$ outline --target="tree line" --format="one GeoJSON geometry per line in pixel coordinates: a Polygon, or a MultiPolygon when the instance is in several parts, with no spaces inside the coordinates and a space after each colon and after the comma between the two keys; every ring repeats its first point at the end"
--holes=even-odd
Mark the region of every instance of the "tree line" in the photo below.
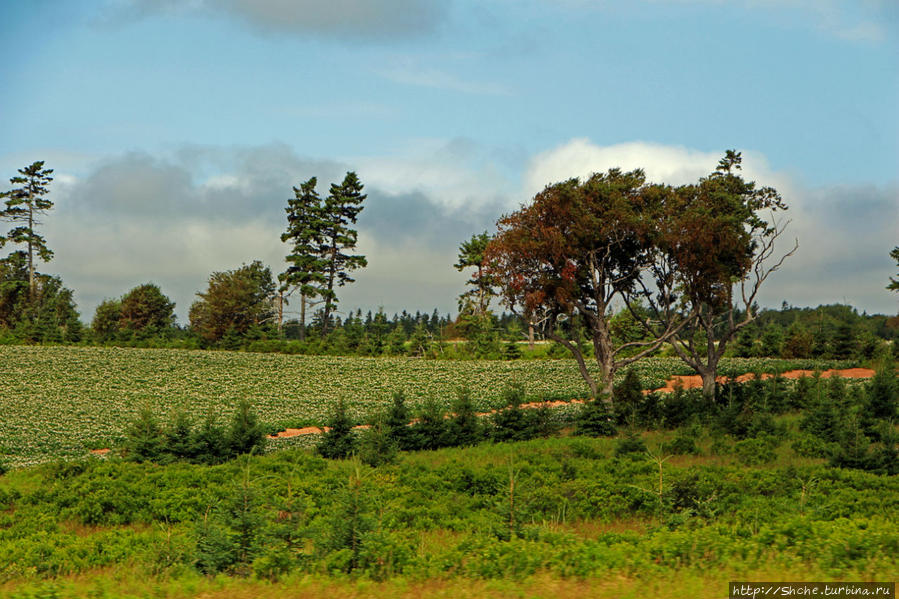
{"type": "MultiPolygon", "coordinates": [[[[48,197],[53,170],[36,161],[13,176],[0,218],[13,224],[0,243],[19,247],[0,261],[0,338],[9,341],[150,344],[307,353],[493,358],[573,357],[593,395],[611,397],[614,373],[643,357],[664,351],[678,356],[703,376],[706,394],[713,394],[718,363],[724,355],[847,358],[871,358],[882,340],[896,337],[897,320],[858,314],[849,307],[761,310],[755,301],[762,285],[796,249],[796,244],[777,255],[774,247],[787,225],[776,217],[788,208],[776,190],[745,180],[741,174],[742,156],[729,150],[714,171],[696,183],[674,187],[647,182],[643,171],[613,170],[546,186],[527,206],[498,220],[496,232],[476,234],[461,243],[455,269],[473,272],[459,301],[457,317],[405,313],[388,318],[385,312],[338,314],[338,288],[353,282],[352,273],[368,265],[366,257],[356,253],[356,225],[366,198],[360,178],[351,171],[322,198],[314,176],[294,188],[285,208],[287,226],[280,239],[288,245],[287,268],[276,276],[259,260],[211,275],[189,311],[190,327],[176,327],[173,302],[152,282],[99,304],[89,329],[80,324],[72,293],[58,277],[40,273],[36,264],[54,257],[38,229],[53,203],[48,197]],[[490,309],[493,298],[499,298],[505,310],[499,316],[490,309]],[[601,373],[595,381],[586,363],[594,359],[601,373]],[[298,304],[298,318],[288,317],[290,303],[298,304]]],[[[897,290],[897,282],[891,278],[887,289],[897,290]]],[[[899,247],[890,254],[899,261],[899,247]]]]}

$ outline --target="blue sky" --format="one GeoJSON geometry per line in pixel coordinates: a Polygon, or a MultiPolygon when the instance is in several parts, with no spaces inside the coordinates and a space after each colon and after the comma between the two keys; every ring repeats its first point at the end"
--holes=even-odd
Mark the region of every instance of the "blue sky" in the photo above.
{"type": "Polygon", "coordinates": [[[769,305],[850,302],[867,311],[896,313],[897,301],[884,287],[895,270],[887,253],[899,240],[899,4],[890,0],[480,0],[329,0],[112,0],[56,2],[39,0],[0,3],[0,177],[7,179],[20,167],[40,158],[57,171],[52,194],[57,206],[44,225],[57,259],[45,266],[74,289],[85,321],[98,302],[151,279],[174,299],[181,319],[210,273],[259,258],[280,272],[286,251],[278,239],[291,186],[314,175],[325,185],[356,169],[370,196],[360,220],[360,244],[371,265],[342,295],[344,307],[453,311],[465,277],[452,268],[458,243],[527,200],[546,183],[613,167],[645,167],[650,178],[677,184],[707,174],[727,147],[743,150],[747,175],[784,193],[800,250],[770,282],[762,299],[769,305]]]}

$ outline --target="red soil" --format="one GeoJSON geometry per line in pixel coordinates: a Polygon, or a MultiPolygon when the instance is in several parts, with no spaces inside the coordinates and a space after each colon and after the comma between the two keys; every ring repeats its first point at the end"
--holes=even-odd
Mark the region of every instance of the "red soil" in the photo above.
{"type": "MultiPolygon", "coordinates": [[[[702,388],[702,378],[698,375],[677,375],[672,377],[667,381],[665,386],[657,389],[643,391],[647,394],[653,392],[668,393],[673,391],[678,383],[685,389],[702,388]]],[[[840,370],[835,369],[822,371],[821,378],[829,378],[833,376],[839,376],[845,378],[872,378],[875,370],[862,368],[853,368],[840,370]]],[[[813,370],[793,370],[781,374],[782,378],[793,379],[815,375],[813,370]]],[[[737,376],[735,380],[741,383],[754,379],[756,374],[750,373],[737,376]]],[[[764,380],[775,377],[770,373],[763,373],[760,377],[764,380]]],[[[727,377],[719,376],[716,380],[720,383],[727,383],[727,377]]]]}

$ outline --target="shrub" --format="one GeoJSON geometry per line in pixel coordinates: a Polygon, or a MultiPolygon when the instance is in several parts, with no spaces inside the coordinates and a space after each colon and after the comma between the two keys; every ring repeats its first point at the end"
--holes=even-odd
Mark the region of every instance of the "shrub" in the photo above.
{"type": "Polygon", "coordinates": [[[518,441],[527,440],[532,436],[528,418],[521,406],[525,397],[524,386],[516,383],[509,386],[503,393],[503,397],[505,405],[495,413],[492,419],[493,426],[492,435],[493,440],[497,442],[518,441]]]}
{"type": "Polygon", "coordinates": [[[375,414],[371,419],[369,427],[361,434],[359,455],[362,462],[370,466],[375,467],[393,462],[396,458],[397,452],[397,445],[395,440],[391,437],[389,428],[386,422],[386,417],[382,414],[375,414]]]}
{"type": "Polygon", "coordinates": [[[193,455],[191,459],[194,463],[205,464],[209,465],[222,463],[230,457],[230,452],[224,428],[218,425],[215,414],[210,411],[199,428],[194,432],[192,441],[193,455]]]}
{"type": "Polygon", "coordinates": [[[777,445],[776,440],[768,435],[763,437],[746,439],[737,442],[734,447],[738,460],[745,465],[758,465],[771,462],[775,460],[776,456],[774,451],[777,445]]]}
{"type": "Polygon", "coordinates": [[[420,412],[418,421],[412,426],[413,444],[416,449],[437,449],[449,445],[447,426],[445,418],[445,412],[438,402],[433,398],[428,398],[423,404],[420,412]]]}
{"type": "Polygon", "coordinates": [[[615,446],[615,455],[619,457],[627,456],[632,457],[643,457],[647,452],[647,447],[642,438],[638,435],[634,429],[628,429],[623,436],[618,439],[615,446]]]}
{"type": "Polygon", "coordinates": [[[576,424],[576,434],[595,437],[604,436],[613,436],[616,432],[616,428],[614,423],[612,414],[603,398],[601,397],[586,401],[582,406],[577,417],[576,424]]]}
{"type": "Polygon", "coordinates": [[[331,459],[342,459],[351,455],[356,450],[356,440],[352,431],[352,424],[347,414],[344,402],[341,398],[335,406],[334,411],[328,423],[329,430],[323,435],[315,450],[322,456],[331,459]]]}
{"type": "Polygon", "coordinates": [[[469,389],[464,387],[457,389],[457,397],[452,407],[453,415],[448,426],[448,441],[454,446],[468,446],[478,444],[483,438],[482,426],[474,409],[469,389]]]}
{"type": "Polygon", "coordinates": [[[635,370],[632,368],[626,372],[623,382],[614,387],[614,394],[615,400],[614,409],[616,420],[618,424],[626,424],[637,425],[638,411],[643,401],[642,384],[635,370]]]}
{"type": "Polygon", "coordinates": [[[896,376],[894,365],[891,360],[883,360],[867,388],[868,413],[871,418],[889,420],[894,418],[897,414],[897,398],[899,398],[899,383],[896,376]]]}
{"type": "Polygon", "coordinates": [[[131,422],[126,431],[126,438],[124,446],[127,458],[136,462],[153,461],[159,461],[165,451],[165,438],[157,420],[150,407],[144,407],[136,419],[131,422]]]}
{"type": "Polygon", "coordinates": [[[197,448],[195,444],[195,438],[192,428],[192,422],[188,414],[183,411],[177,411],[164,431],[166,452],[176,459],[183,460],[193,459],[197,452],[197,448]]]}
{"type": "Polygon", "coordinates": [[[393,393],[393,402],[387,413],[385,421],[389,436],[394,440],[399,450],[408,450],[416,448],[414,442],[409,424],[410,418],[410,414],[405,402],[405,398],[402,391],[398,391],[393,393]]]}
{"type": "Polygon", "coordinates": [[[244,399],[240,401],[229,428],[227,441],[232,456],[252,453],[254,450],[261,449],[264,444],[264,434],[263,427],[259,424],[257,416],[253,411],[250,402],[244,399]]]}

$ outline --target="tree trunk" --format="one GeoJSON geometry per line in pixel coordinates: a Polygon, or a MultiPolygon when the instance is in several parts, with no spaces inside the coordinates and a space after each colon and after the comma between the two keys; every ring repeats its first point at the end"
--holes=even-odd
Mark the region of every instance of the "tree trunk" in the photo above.
{"type": "Polygon", "coordinates": [[[31,303],[34,303],[36,294],[33,258],[33,244],[32,240],[33,232],[33,193],[29,191],[28,212],[28,231],[29,235],[28,246],[28,261],[29,283],[29,299],[31,303]]]}
{"type": "Polygon", "coordinates": [[[300,340],[304,341],[306,337],[306,324],[305,322],[306,318],[305,314],[306,310],[306,295],[301,292],[301,299],[300,322],[300,340]]]}
{"type": "Polygon", "coordinates": [[[535,346],[534,337],[534,327],[533,323],[528,323],[528,346],[531,351],[533,351],[535,346]]]}
{"type": "Polygon", "coordinates": [[[284,295],[284,291],[279,289],[278,304],[278,323],[277,328],[279,339],[282,335],[283,329],[283,315],[284,295]]]}
{"type": "Polygon", "coordinates": [[[706,400],[713,401],[716,395],[716,369],[711,369],[700,373],[703,385],[703,395],[706,400]]]}
{"type": "Polygon", "coordinates": [[[329,271],[328,284],[327,291],[328,291],[325,303],[323,323],[322,324],[322,339],[326,338],[332,303],[332,295],[334,280],[336,273],[336,255],[337,253],[336,240],[334,240],[331,247],[331,263],[329,271]]]}

